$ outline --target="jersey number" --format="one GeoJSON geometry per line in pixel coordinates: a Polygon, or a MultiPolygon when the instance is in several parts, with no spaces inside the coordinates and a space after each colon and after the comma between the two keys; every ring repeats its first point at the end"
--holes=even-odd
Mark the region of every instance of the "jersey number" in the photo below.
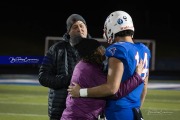
{"type": "MultiPolygon", "coordinates": [[[[147,53],[144,53],[144,57],[143,61],[144,65],[144,70],[142,72],[141,76],[143,80],[145,79],[148,74],[148,70],[149,70],[148,66],[148,62],[149,62],[147,57],[147,53]]],[[[136,62],[136,67],[140,61],[139,58],[139,53],[137,52],[135,56],[136,62]]]]}

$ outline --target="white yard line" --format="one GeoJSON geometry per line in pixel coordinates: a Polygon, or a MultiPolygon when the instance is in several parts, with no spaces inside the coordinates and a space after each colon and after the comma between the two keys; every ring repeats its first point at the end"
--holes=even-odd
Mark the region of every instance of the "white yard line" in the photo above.
{"type": "Polygon", "coordinates": [[[40,84],[38,80],[32,79],[0,79],[0,84],[8,84],[9,83],[14,84],[12,83],[16,84],[20,83],[18,84],[24,84],[22,83],[27,84],[40,84]]]}
{"type": "Polygon", "coordinates": [[[38,116],[47,117],[47,115],[43,115],[35,114],[25,114],[13,113],[1,113],[0,111],[0,115],[6,115],[19,116],[38,116]]]}
{"type": "MultiPolygon", "coordinates": [[[[22,84],[27,85],[29,84],[30,85],[40,85],[39,81],[36,79],[4,79],[0,78],[0,84],[19,84],[24,85],[22,84]]],[[[148,85],[148,89],[175,89],[180,90],[180,83],[153,83],[149,82],[148,85]]]]}
{"type": "Polygon", "coordinates": [[[15,104],[28,105],[40,105],[47,106],[47,104],[37,103],[28,103],[16,102],[12,102],[0,101],[0,105],[1,103],[4,104],[15,104]]]}
{"type": "Polygon", "coordinates": [[[151,89],[179,89],[180,91],[180,84],[178,83],[148,83],[148,88],[151,89]]]}

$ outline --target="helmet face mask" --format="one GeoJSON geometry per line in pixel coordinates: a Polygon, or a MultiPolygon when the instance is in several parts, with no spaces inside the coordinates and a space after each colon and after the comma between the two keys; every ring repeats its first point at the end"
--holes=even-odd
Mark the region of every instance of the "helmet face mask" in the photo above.
{"type": "Polygon", "coordinates": [[[116,12],[112,12],[107,18],[104,24],[104,32],[103,36],[107,41],[107,42],[111,44],[112,42],[113,44],[114,38],[116,33],[126,30],[130,30],[134,31],[134,27],[133,22],[131,16],[127,13],[123,11],[114,11],[116,12]]]}
{"type": "Polygon", "coordinates": [[[113,34],[109,35],[107,33],[107,29],[104,29],[103,37],[107,42],[111,44],[112,43],[114,38],[113,39],[113,34]]]}

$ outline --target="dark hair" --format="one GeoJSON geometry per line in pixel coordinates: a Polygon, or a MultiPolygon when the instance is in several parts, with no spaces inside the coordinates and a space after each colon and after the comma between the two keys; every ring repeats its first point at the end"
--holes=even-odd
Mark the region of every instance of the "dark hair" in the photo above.
{"type": "Polygon", "coordinates": [[[103,57],[98,50],[98,48],[91,54],[80,58],[82,59],[82,60],[86,62],[96,64],[100,64],[98,65],[102,64],[103,60],[104,60],[103,57]]]}
{"type": "Polygon", "coordinates": [[[115,37],[118,37],[119,35],[119,37],[132,36],[134,35],[134,31],[130,30],[123,30],[125,31],[121,31],[115,34],[115,37]]]}
{"type": "Polygon", "coordinates": [[[80,42],[74,46],[77,50],[79,54],[81,59],[86,62],[97,64],[101,64],[102,63],[102,59],[103,59],[101,54],[98,49],[101,45],[99,41],[96,40],[91,38],[92,39],[86,38],[78,38],[80,42]]]}
{"type": "Polygon", "coordinates": [[[78,50],[78,52],[81,57],[86,57],[84,56],[91,55],[93,53],[94,53],[95,50],[101,45],[100,42],[96,41],[98,40],[86,38],[77,37],[76,36],[77,39],[75,40],[78,41],[76,40],[79,39],[78,42],[79,40],[78,45],[77,43],[74,47],[78,50]]]}

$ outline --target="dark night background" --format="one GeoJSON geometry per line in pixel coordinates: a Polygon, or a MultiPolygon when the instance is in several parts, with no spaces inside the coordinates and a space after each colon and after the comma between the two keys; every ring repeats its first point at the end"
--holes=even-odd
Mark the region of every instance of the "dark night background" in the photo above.
{"type": "MultiPolygon", "coordinates": [[[[66,31],[66,20],[69,15],[75,13],[82,15],[85,19],[87,23],[89,32],[92,37],[98,38],[102,38],[103,31],[102,31],[105,19],[112,12],[118,10],[123,10],[127,12],[132,16],[135,28],[135,32],[134,39],[152,39],[156,41],[156,64],[155,71],[152,71],[152,74],[163,74],[179,75],[180,71],[180,48],[179,44],[180,34],[180,23],[179,12],[180,10],[178,4],[174,3],[164,2],[159,5],[157,3],[147,2],[147,1],[139,3],[126,2],[123,3],[119,0],[102,2],[102,4],[90,1],[69,1],[71,0],[63,1],[62,0],[57,2],[45,2],[37,3],[33,2],[29,3],[3,2],[0,3],[0,38],[1,42],[0,47],[0,56],[9,55],[19,55],[17,56],[26,55],[33,55],[42,56],[44,55],[45,39],[46,36],[57,36],[61,37],[66,31]]],[[[12,72],[17,73],[21,71],[22,73],[36,73],[38,70],[36,66],[25,66],[28,70],[25,72],[24,66],[8,66],[1,65],[1,73],[8,73],[12,72]]]]}

